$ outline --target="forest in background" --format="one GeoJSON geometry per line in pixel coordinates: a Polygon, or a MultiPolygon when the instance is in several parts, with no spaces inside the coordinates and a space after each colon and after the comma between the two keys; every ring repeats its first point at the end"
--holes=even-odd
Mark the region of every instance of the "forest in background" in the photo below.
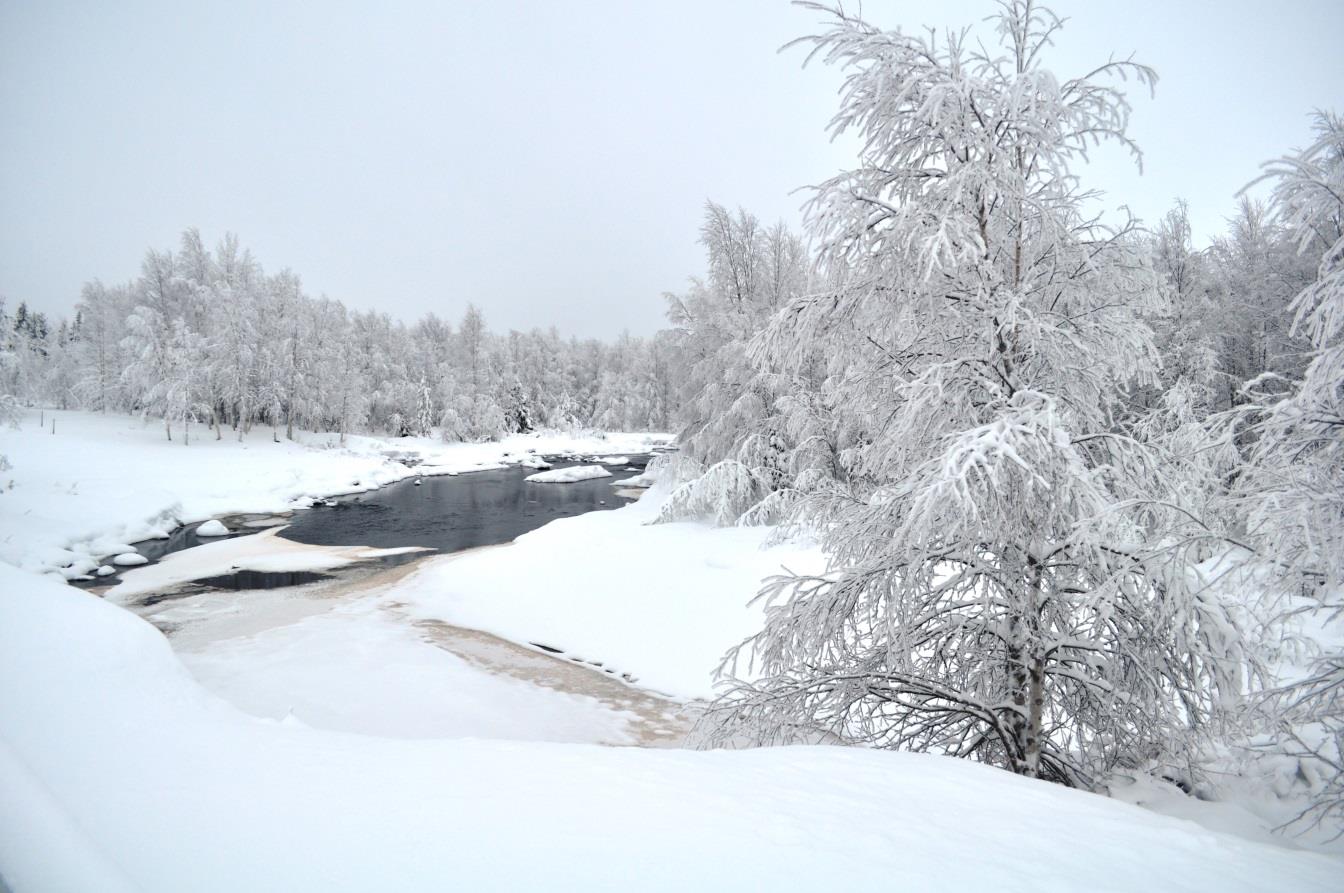
{"type": "Polygon", "coordinates": [[[589,427],[611,430],[666,430],[671,412],[670,346],[665,336],[648,339],[623,335],[611,343],[562,337],[556,329],[492,333],[481,310],[471,304],[456,325],[431,314],[409,326],[377,311],[350,311],[339,301],[305,294],[299,276],[288,270],[269,275],[232,234],[211,251],[195,229],[185,231],[177,251],[147,251],[139,278],[118,286],[87,282],[72,317],[53,324],[21,303],[11,311],[0,303],[0,390],[11,405],[36,405],[134,413],[163,420],[167,436],[189,443],[191,424],[243,438],[255,424],[293,436],[294,429],[396,436],[439,434],[447,441],[478,441],[535,429],[589,427]]]}

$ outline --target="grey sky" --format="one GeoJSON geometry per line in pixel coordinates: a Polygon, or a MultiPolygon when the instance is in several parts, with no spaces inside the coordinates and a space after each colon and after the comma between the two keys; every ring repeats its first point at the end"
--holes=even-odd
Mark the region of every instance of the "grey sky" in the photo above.
{"type": "MultiPolygon", "coordinates": [[[[584,3],[517,2],[344,4],[127,2],[114,4],[0,0],[0,292],[51,313],[69,313],[85,279],[121,282],[134,276],[145,247],[175,247],[181,229],[197,225],[209,243],[234,230],[268,269],[294,268],[311,291],[410,320],[430,310],[454,320],[474,300],[494,330],[551,325],[580,336],[651,332],[662,325],[662,291],[680,289],[703,265],[696,234],[704,199],[744,206],[766,219],[798,220],[798,187],[839,170],[847,158],[822,132],[834,105],[835,72],[800,68],[802,52],[775,53],[781,43],[810,29],[815,15],[780,2],[584,3]]],[[[1085,3],[1059,0],[1055,10],[1070,17],[1052,64],[1063,76],[1131,50],[1161,74],[1156,100],[1136,96],[1134,133],[1147,153],[1140,179],[1118,152],[1101,153],[1088,180],[1154,222],[1178,195],[1188,198],[1199,235],[1215,234],[1259,162],[1305,142],[1312,107],[1344,108],[1344,3],[1334,0],[1085,3]]],[[[926,3],[869,1],[866,16],[883,26],[977,22],[993,8],[989,0],[926,3]]]]}

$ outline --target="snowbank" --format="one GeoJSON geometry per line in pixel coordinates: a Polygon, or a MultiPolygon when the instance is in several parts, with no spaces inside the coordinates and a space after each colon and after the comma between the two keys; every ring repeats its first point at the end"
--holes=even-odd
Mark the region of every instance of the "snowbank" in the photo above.
{"type": "Polygon", "coordinates": [[[571,483],[593,479],[611,477],[611,473],[599,465],[576,466],[533,474],[526,477],[526,481],[536,483],[571,483]]]}
{"type": "Polygon", "coordinates": [[[714,528],[698,523],[647,525],[657,513],[663,494],[655,490],[637,503],[614,510],[558,520],[519,538],[510,546],[464,555],[452,561],[434,559],[391,589],[388,595],[419,616],[486,631],[517,642],[541,643],[577,658],[603,661],[606,666],[635,676],[643,686],[681,698],[712,695],[713,673],[726,649],[761,627],[761,608],[749,605],[763,578],[790,569],[796,572],[820,572],[825,562],[819,550],[793,545],[762,549],[771,531],[765,528],[714,528]]]}
{"type": "Polygon", "coordinates": [[[200,689],[156,631],[133,615],[77,590],[0,565],[0,872],[12,889],[271,890],[472,889],[645,890],[870,888],[875,877],[907,890],[994,890],[1337,890],[1344,864],[1330,857],[1255,844],[1117,802],[951,759],[840,748],[791,748],[730,752],[697,752],[495,741],[401,740],[323,731],[249,717],[200,689]]]}
{"type": "Polygon", "coordinates": [[[56,435],[37,426],[37,410],[26,412],[18,431],[0,425],[0,452],[14,466],[0,477],[0,503],[0,560],[35,571],[54,571],[71,577],[95,570],[98,558],[129,551],[128,544],[165,535],[180,525],[244,512],[275,513],[309,506],[322,497],[367,491],[410,476],[459,473],[506,467],[527,454],[646,452],[670,440],[670,435],[620,433],[573,435],[548,433],[514,436],[497,443],[447,444],[432,438],[381,438],[350,436],[343,448],[336,434],[296,433],[296,441],[273,442],[269,430],[256,430],[241,444],[232,431],[219,441],[204,427],[194,432],[190,445],[165,440],[161,425],[122,415],[46,410],[47,419],[59,415],[56,435]]]}

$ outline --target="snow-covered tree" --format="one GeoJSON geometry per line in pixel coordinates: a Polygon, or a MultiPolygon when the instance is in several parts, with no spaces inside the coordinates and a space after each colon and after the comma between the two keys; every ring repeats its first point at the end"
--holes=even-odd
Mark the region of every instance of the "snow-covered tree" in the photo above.
{"type": "Polygon", "coordinates": [[[663,342],[676,368],[682,448],[709,470],[723,465],[715,477],[721,481],[727,468],[740,468],[756,482],[754,487],[733,486],[733,498],[711,508],[704,501],[717,487],[694,487],[695,499],[673,500],[663,517],[671,519],[690,513],[731,524],[758,501],[792,482],[785,457],[793,445],[784,426],[780,402],[801,373],[784,376],[770,358],[754,354],[749,347],[778,309],[805,292],[809,279],[809,258],[801,240],[781,225],[765,229],[754,216],[741,209],[735,214],[710,201],[706,206],[701,231],[709,272],[706,281],[694,280],[686,295],[667,295],[673,336],[663,342]],[[739,501],[754,494],[755,501],[744,504],[739,501]]]}
{"type": "Polygon", "coordinates": [[[821,248],[828,285],[781,310],[759,345],[786,372],[801,373],[821,349],[828,364],[823,404],[860,432],[843,456],[848,472],[801,499],[794,514],[822,531],[831,566],[823,576],[783,576],[767,585],[765,628],[729,655],[725,668],[755,672],[735,682],[712,713],[727,731],[780,739],[828,735],[878,746],[938,751],[994,763],[1021,774],[1091,787],[1115,769],[1185,761],[1201,732],[1217,728],[1221,707],[1241,694],[1248,661],[1232,612],[1183,571],[1188,551],[1206,532],[1182,511],[1163,505],[1159,457],[1116,425],[1117,403],[1126,386],[1153,380],[1157,357],[1142,318],[1160,302],[1157,280],[1128,224],[1112,230],[1089,215],[1075,169],[1095,144],[1109,140],[1138,154],[1127,133],[1130,108],[1117,79],[1152,83],[1153,72],[1130,61],[1110,62],[1079,78],[1058,79],[1043,62],[1062,21],[1030,0],[1010,0],[995,20],[1002,49],[987,49],[967,35],[884,31],[843,11],[816,6],[829,24],[805,43],[847,74],[832,131],[858,134],[860,165],[821,184],[809,205],[809,225],[821,248]]]}
{"type": "MultiPolygon", "coordinates": [[[[1292,334],[1308,338],[1311,348],[1306,369],[1285,397],[1266,401],[1253,430],[1256,437],[1248,469],[1239,482],[1238,492],[1247,508],[1248,531],[1277,569],[1288,594],[1289,613],[1302,613],[1304,603],[1322,618],[1338,618],[1344,610],[1344,122],[1336,114],[1320,113],[1315,120],[1316,141],[1305,149],[1267,165],[1264,177],[1273,181],[1272,210],[1303,253],[1317,261],[1315,278],[1292,299],[1292,334]]],[[[1307,678],[1292,681],[1278,694],[1285,724],[1320,778],[1314,804],[1305,817],[1313,821],[1344,820],[1344,652],[1328,646],[1307,678]]]]}
{"type": "Polygon", "coordinates": [[[102,412],[123,407],[124,401],[121,384],[121,373],[126,363],[121,343],[125,336],[126,300],[123,290],[107,288],[96,280],[84,286],[77,309],[81,324],[80,336],[73,349],[79,371],[73,390],[86,407],[102,412]]]}

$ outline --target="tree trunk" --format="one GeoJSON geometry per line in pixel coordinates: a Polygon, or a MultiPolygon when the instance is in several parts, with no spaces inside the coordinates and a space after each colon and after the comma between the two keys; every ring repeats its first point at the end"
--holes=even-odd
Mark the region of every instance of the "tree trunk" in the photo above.
{"type": "Polygon", "coordinates": [[[1028,713],[1024,746],[1024,760],[1027,776],[1041,778],[1042,722],[1045,672],[1043,660],[1037,655],[1033,655],[1030,662],[1029,673],[1029,692],[1028,713]]]}
{"type": "Polygon", "coordinates": [[[1027,774],[1025,760],[1025,749],[1027,734],[1027,712],[1029,679],[1024,654],[1024,618],[1019,614],[1014,614],[1010,619],[1007,653],[1010,698],[1013,706],[1009,728],[1012,738],[1008,752],[1009,769],[1017,774],[1027,774]]]}
{"type": "Polygon", "coordinates": [[[1041,778],[1042,730],[1045,674],[1044,659],[1041,653],[1040,616],[1041,608],[1041,591],[1043,568],[1037,559],[1028,554],[1028,564],[1030,572],[1026,618],[1026,648],[1023,665],[1027,672],[1027,713],[1025,717],[1023,747],[1024,774],[1036,778],[1041,778]]]}

